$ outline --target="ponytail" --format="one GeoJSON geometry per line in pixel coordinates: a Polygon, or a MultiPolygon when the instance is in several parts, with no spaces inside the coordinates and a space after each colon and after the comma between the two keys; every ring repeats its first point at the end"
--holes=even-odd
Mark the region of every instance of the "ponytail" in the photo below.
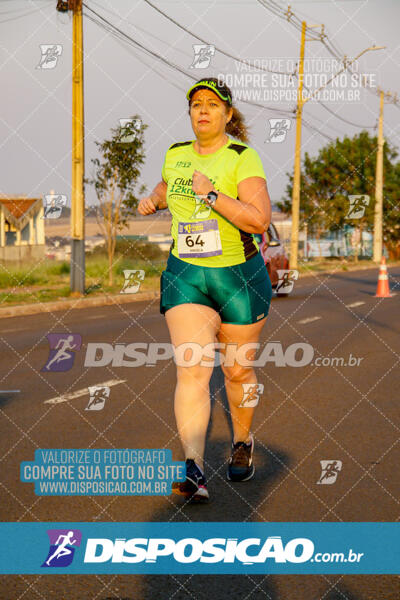
{"type": "Polygon", "coordinates": [[[230,121],[226,126],[226,132],[244,143],[248,143],[249,139],[249,133],[242,114],[237,108],[232,106],[233,113],[230,121]]]}

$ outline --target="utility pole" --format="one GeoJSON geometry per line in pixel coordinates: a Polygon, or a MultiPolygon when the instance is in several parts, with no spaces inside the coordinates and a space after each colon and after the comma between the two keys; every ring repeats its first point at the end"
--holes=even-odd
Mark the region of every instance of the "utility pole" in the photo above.
{"type": "Polygon", "coordinates": [[[374,224],[373,251],[373,261],[379,263],[382,258],[382,228],[383,216],[383,148],[384,144],[383,131],[384,90],[380,90],[380,106],[378,132],[378,146],[376,164],[375,197],[374,224]]]}
{"type": "Polygon", "coordinates": [[[301,133],[302,125],[303,93],[304,64],[305,40],[307,25],[305,21],[302,21],[300,52],[299,75],[297,99],[296,122],[296,132],[295,151],[294,170],[292,196],[292,224],[291,233],[290,256],[290,267],[296,269],[298,260],[299,215],[300,209],[300,189],[301,167],[301,133]]]}
{"type": "Polygon", "coordinates": [[[71,292],[77,295],[85,294],[85,245],[84,212],[85,208],[84,195],[84,107],[83,84],[83,33],[82,10],[82,0],[58,0],[57,10],[61,12],[73,10],[72,84],[72,184],[71,207],[71,260],[70,283],[71,292]]]}
{"type": "MultiPolygon", "coordinates": [[[[319,35],[319,39],[323,40],[325,36],[323,24],[309,25],[304,21],[302,21],[300,50],[299,71],[299,76],[297,98],[296,123],[296,131],[295,152],[293,182],[292,195],[292,221],[290,251],[290,268],[297,269],[298,263],[298,248],[299,226],[300,202],[301,162],[301,145],[302,113],[304,104],[316,95],[345,70],[350,65],[366,52],[385,48],[381,46],[373,46],[365,49],[356,56],[353,60],[349,62],[345,59],[343,68],[333,75],[325,84],[314,91],[311,95],[304,99],[303,94],[304,64],[305,41],[316,41],[318,38],[312,38],[306,39],[306,30],[314,28],[321,27],[321,31],[319,35]]],[[[286,15],[289,21],[293,14],[289,5],[286,15]]]]}

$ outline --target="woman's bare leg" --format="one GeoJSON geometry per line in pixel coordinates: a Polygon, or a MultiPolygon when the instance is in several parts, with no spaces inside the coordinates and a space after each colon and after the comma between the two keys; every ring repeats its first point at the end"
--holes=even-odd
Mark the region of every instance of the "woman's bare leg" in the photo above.
{"type": "MultiPolygon", "coordinates": [[[[240,365],[234,360],[232,366],[221,364],[225,377],[225,384],[230,410],[234,435],[234,443],[241,441],[245,442],[249,440],[249,435],[253,418],[255,407],[240,407],[243,397],[243,383],[248,383],[257,384],[257,378],[253,367],[240,365]]],[[[219,331],[217,335],[219,341],[225,344],[237,344],[238,349],[244,344],[252,342],[258,342],[262,329],[266,321],[266,318],[256,323],[245,325],[238,325],[222,323],[219,331]]],[[[249,350],[246,354],[247,360],[253,360],[257,351],[257,348],[249,350]]],[[[225,357],[226,348],[221,350],[225,357]]]]}
{"type": "MultiPolygon", "coordinates": [[[[210,417],[210,404],[209,383],[214,365],[214,358],[207,358],[209,365],[177,366],[177,384],[175,392],[174,407],[177,426],[178,431],[186,458],[192,458],[203,470],[203,462],[206,434],[210,417]]],[[[209,307],[193,303],[179,305],[167,310],[165,314],[172,343],[175,349],[182,344],[190,342],[198,345],[202,348],[208,344],[214,344],[216,335],[221,322],[218,313],[209,307]]],[[[184,359],[189,360],[191,356],[190,351],[186,350],[184,359]]],[[[209,350],[207,354],[213,354],[209,350]]]]}

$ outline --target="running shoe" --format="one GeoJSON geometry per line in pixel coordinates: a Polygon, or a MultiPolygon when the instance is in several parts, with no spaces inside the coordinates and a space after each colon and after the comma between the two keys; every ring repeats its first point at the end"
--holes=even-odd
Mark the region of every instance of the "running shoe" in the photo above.
{"type": "Polygon", "coordinates": [[[237,482],[242,481],[246,481],[250,479],[254,476],[255,470],[253,462],[254,439],[251,434],[251,440],[249,443],[241,442],[237,442],[236,444],[232,444],[232,451],[228,466],[227,477],[228,480],[237,482]]]}
{"type": "Polygon", "coordinates": [[[172,492],[185,497],[195,502],[207,502],[209,499],[209,493],[208,493],[206,480],[203,473],[193,459],[186,459],[186,480],[182,482],[174,482],[172,485],[172,492]]]}

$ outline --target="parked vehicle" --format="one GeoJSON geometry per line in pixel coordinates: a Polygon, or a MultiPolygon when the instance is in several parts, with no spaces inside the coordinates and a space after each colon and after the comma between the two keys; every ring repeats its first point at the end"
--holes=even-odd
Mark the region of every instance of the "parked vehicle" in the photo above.
{"type": "MultiPolygon", "coordinates": [[[[254,234],[258,244],[269,274],[273,288],[277,286],[279,278],[278,271],[280,269],[289,269],[289,260],[284,248],[280,240],[279,235],[274,225],[271,223],[266,231],[262,234],[254,234]]],[[[278,293],[278,295],[288,295],[286,294],[282,294],[278,293]]]]}

